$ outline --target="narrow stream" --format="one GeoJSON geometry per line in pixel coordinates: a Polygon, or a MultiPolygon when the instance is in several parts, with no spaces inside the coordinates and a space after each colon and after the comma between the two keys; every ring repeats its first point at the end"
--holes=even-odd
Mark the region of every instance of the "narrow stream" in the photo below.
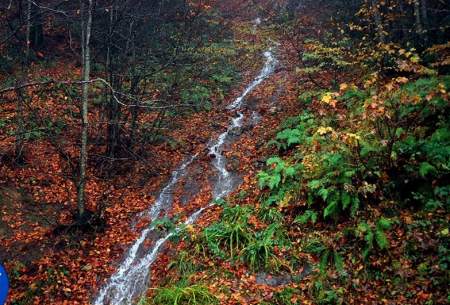
{"type": "MultiPolygon", "coordinates": [[[[145,294],[149,283],[150,267],[156,259],[162,246],[173,234],[177,233],[180,229],[161,237],[151,225],[143,230],[138,238],[128,251],[123,261],[119,266],[117,270],[100,290],[93,303],[97,305],[111,304],[116,305],[131,305],[140,297],[145,294]],[[145,243],[149,240],[153,242],[151,248],[146,248],[145,243]]],[[[242,94],[227,107],[230,111],[236,111],[236,115],[232,120],[228,127],[209,148],[210,155],[214,157],[212,163],[218,174],[213,187],[213,199],[222,199],[237,187],[236,178],[226,169],[227,159],[222,155],[224,146],[231,140],[233,130],[242,127],[245,116],[240,110],[246,96],[274,72],[277,62],[271,50],[267,50],[264,54],[266,60],[263,68],[258,76],[246,88],[242,94]]],[[[160,193],[157,199],[147,214],[152,222],[160,216],[169,212],[173,202],[172,193],[181,177],[186,175],[188,167],[196,159],[197,154],[187,159],[173,172],[170,180],[160,193]]],[[[185,221],[186,225],[194,223],[205,209],[211,207],[214,203],[210,204],[197,210],[185,221]]]]}

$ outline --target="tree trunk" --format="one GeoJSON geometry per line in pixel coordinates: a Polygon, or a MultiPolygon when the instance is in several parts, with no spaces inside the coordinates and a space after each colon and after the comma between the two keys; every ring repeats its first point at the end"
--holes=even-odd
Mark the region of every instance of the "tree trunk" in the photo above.
{"type": "Polygon", "coordinates": [[[408,28],[406,16],[407,16],[403,2],[404,1],[399,1],[400,19],[400,23],[402,35],[402,39],[405,40],[407,40],[409,35],[408,34],[408,28]]]}
{"type": "Polygon", "coordinates": [[[371,3],[372,9],[374,13],[374,17],[376,28],[376,33],[378,37],[379,41],[379,42],[384,43],[385,41],[385,36],[382,21],[382,17],[380,12],[380,8],[377,4],[378,1],[374,0],[372,0],[371,3]]]}
{"type": "MultiPolygon", "coordinates": [[[[108,119],[107,132],[107,144],[106,153],[112,162],[116,155],[119,137],[119,114],[120,110],[119,106],[117,102],[114,98],[112,92],[109,93],[107,103],[108,103],[107,110],[108,119]]],[[[112,6],[110,11],[109,30],[109,34],[107,54],[107,67],[109,74],[109,82],[112,87],[117,87],[119,82],[114,73],[114,68],[112,56],[111,52],[114,18],[115,8],[116,7],[112,6]]]]}
{"type": "MultiPolygon", "coordinates": [[[[24,110],[23,105],[25,101],[24,93],[24,89],[18,89],[16,92],[17,97],[16,112],[16,127],[17,125],[15,140],[15,162],[19,164],[23,164],[23,154],[25,129],[24,110]]],[[[26,24],[25,43],[25,57],[22,61],[21,77],[23,82],[27,81],[26,80],[27,74],[30,61],[30,36],[32,23],[31,18],[31,13],[32,5],[31,0],[27,0],[26,6],[25,17],[26,24]]]]}
{"type": "Polygon", "coordinates": [[[26,21],[26,65],[30,64],[29,63],[30,47],[31,43],[30,39],[31,31],[31,4],[32,6],[31,0],[28,0],[27,2],[26,21]]]}
{"type": "Polygon", "coordinates": [[[79,219],[83,219],[85,212],[85,190],[86,176],[87,158],[88,124],[88,99],[89,91],[90,69],[90,41],[92,22],[92,16],[93,0],[88,0],[88,7],[86,12],[85,9],[84,0],[81,0],[81,10],[82,14],[81,18],[82,32],[82,82],[83,80],[82,88],[82,103],[81,107],[82,121],[81,144],[80,155],[80,168],[77,195],[78,213],[79,219]]]}
{"type": "Polygon", "coordinates": [[[18,89],[16,92],[17,97],[16,112],[16,127],[17,125],[15,140],[15,162],[19,164],[23,164],[24,158],[23,154],[24,142],[25,129],[24,116],[23,111],[24,113],[24,106],[23,108],[24,98],[23,89],[18,89]]]}
{"type": "Polygon", "coordinates": [[[420,35],[424,34],[423,33],[423,27],[421,17],[421,9],[420,0],[414,0],[414,8],[415,22],[416,32],[420,35]]]}
{"type": "Polygon", "coordinates": [[[427,0],[421,0],[421,16],[423,29],[425,42],[426,40],[427,42],[429,33],[428,32],[429,24],[428,15],[427,0]]]}

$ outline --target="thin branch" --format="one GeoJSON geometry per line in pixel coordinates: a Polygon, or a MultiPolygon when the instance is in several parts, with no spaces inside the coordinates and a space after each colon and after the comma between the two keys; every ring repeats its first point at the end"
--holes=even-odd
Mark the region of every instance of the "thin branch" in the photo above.
{"type": "Polygon", "coordinates": [[[102,78],[97,78],[86,81],[81,80],[77,81],[70,80],[60,81],[52,79],[44,81],[39,81],[24,83],[14,86],[4,88],[0,90],[0,95],[9,92],[14,91],[25,88],[37,86],[43,86],[55,84],[60,85],[81,85],[85,83],[93,83],[98,82],[102,83],[111,90],[113,98],[117,103],[123,106],[128,107],[135,107],[149,109],[165,109],[181,107],[192,107],[192,104],[180,104],[176,105],[156,106],[144,105],[147,103],[162,101],[163,100],[146,100],[142,101],[127,94],[117,91],[111,86],[109,82],[102,78]],[[137,103],[134,104],[127,104],[119,100],[118,95],[122,96],[137,103]]]}

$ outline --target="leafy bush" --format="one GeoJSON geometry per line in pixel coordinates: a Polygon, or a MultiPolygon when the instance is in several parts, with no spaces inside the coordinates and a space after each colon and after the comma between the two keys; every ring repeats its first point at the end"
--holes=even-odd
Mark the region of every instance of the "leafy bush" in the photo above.
{"type": "Polygon", "coordinates": [[[450,86],[450,77],[429,77],[410,82],[405,78],[397,78],[386,84],[384,90],[377,91],[372,87],[362,90],[353,85],[342,84],[340,92],[325,94],[322,98],[325,107],[335,108],[338,102],[347,108],[348,115],[357,125],[341,122],[339,128],[335,127],[337,123],[334,111],[319,120],[306,111],[300,116],[290,118],[283,124],[283,128],[271,143],[277,147],[280,155],[270,158],[267,162],[267,169],[258,174],[259,187],[267,190],[264,206],[277,205],[281,207],[294,203],[308,202],[308,213],[297,216],[295,222],[301,224],[310,221],[317,222],[317,210],[326,218],[338,219],[344,212],[354,216],[362,206],[361,201],[371,197],[376,199],[389,196],[405,202],[420,202],[429,210],[448,207],[446,178],[450,173],[450,125],[447,119],[450,109],[447,99],[447,91],[450,86]],[[391,179],[385,183],[380,182],[385,178],[391,179]],[[412,187],[415,192],[404,192],[412,187]],[[282,157],[287,152],[290,156],[282,157]],[[292,152],[285,150],[295,148],[292,152]]]}
{"type": "Polygon", "coordinates": [[[338,41],[329,40],[325,43],[321,41],[313,40],[305,40],[305,50],[301,58],[305,68],[297,69],[298,73],[305,73],[312,74],[320,72],[328,72],[335,73],[338,71],[342,71],[350,67],[352,63],[347,60],[347,56],[349,40],[347,39],[342,39],[338,41]]]}
{"type": "Polygon", "coordinates": [[[280,186],[280,183],[284,183],[290,179],[294,177],[297,171],[296,167],[290,165],[280,158],[274,157],[267,160],[266,164],[270,167],[267,171],[263,171],[258,174],[258,179],[260,188],[268,187],[270,190],[274,190],[280,186]]]}

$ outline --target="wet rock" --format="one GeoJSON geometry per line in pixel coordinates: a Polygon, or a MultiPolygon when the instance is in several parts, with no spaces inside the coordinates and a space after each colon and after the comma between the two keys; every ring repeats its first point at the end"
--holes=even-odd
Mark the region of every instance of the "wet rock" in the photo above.
{"type": "Polygon", "coordinates": [[[260,98],[252,96],[253,97],[249,97],[246,102],[246,108],[250,110],[256,110],[261,103],[262,102],[260,98]]]}
{"type": "Polygon", "coordinates": [[[293,274],[289,273],[285,273],[277,275],[273,275],[265,272],[260,272],[256,274],[256,283],[259,284],[267,285],[272,287],[276,287],[285,285],[290,284],[294,282],[298,282],[302,280],[312,272],[312,268],[310,264],[306,264],[299,272],[293,274]]]}
{"type": "Polygon", "coordinates": [[[265,160],[263,159],[256,159],[258,160],[254,161],[254,167],[259,169],[264,167],[265,165],[265,160]]]}
{"type": "Polygon", "coordinates": [[[237,156],[233,156],[229,158],[227,165],[227,170],[233,172],[239,171],[238,170],[240,165],[240,161],[238,157],[237,156]]]}
{"type": "Polygon", "coordinates": [[[265,145],[265,142],[263,141],[258,141],[255,146],[256,149],[258,149],[265,145]]]}
{"type": "Polygon", "coordinates": [[[256,283],[258,284],[262,284],[274,287],[285,285],[289,284],[293,282],[292,276],[289,274],[285,274],[274,276],[263,272],[256,274],[256,283]]]}
{"type": "Polygon", "coordinates": [[[271,107],[270,107],[268,112],[271,114],[276,114],[278,112],[278,108],[275,106],[271,107]]]}
{"type": "Polygon", "coordinates": [[[230,132],[229,134],[232,136],[236,137],[240,136],[243,132],[243,128],[233,128],[230,132]]]}

